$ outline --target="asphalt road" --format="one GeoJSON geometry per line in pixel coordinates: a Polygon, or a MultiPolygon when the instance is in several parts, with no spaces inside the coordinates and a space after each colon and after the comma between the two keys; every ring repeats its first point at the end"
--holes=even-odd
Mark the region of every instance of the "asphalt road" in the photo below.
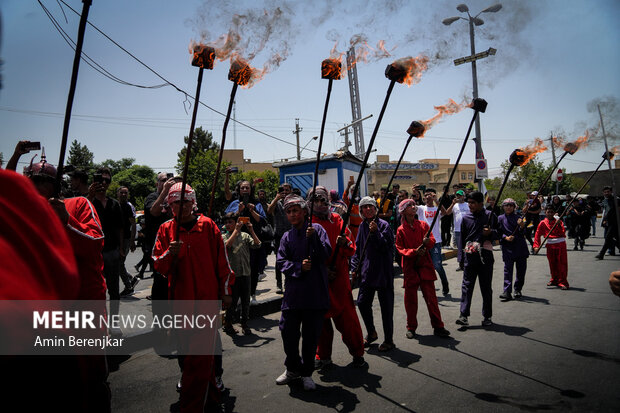
{"type": "MultiPolygon", "coordinates": [[[[250,321],[255,335],[231,337],[223,335],[227,411],[244,412],[337,412],[532,411],[620,412],[620,298],[610,292],[608,281],[610,272],[620,267],[620,257],[608,257],[600,262],[593,258],[602,244],[601,237],[589,239],[585,251],[568,251],[570,291],[546,287],[549,276],[548,263],[544,255],[530,257],[523,298],[519,301],[499,302],[504,275],[500,252],[496,247],[493,286],[493,327],[481,327],[481,296],[476,286],[469,329],[459,330],[454,323],[459,314],[461,272],[456,272],[456,259],[444,262],[454,297],[439,299],[441,314],[453,338],[444,339],[433,337],[427,310],[420,295],[418,336],[410,340],[405,337],[405,316],[401,276],[397,277],[394,318],[396,350],[380,354],[374,344],[365,355],[370,367],[363,369],[350,368],[351,358],[337,333],[334,341],[333,368],[313,374],[318,390],[306,393],[300,385],[276,386],[275,379],[283,370],[284,353],[278,328],[279,312],[250,321]]],[[[180,376],[177,361],[158,357],[152,350],[143,350],[134,354],[110,373],[113,412],[166,412],[179,399],[174,387],[180,376]]],[[[378,303],[375,299],[375,319],[381,342],[382,334],[378,303]]],[[[138,258],[134,253],[129,262],[138,258]]]]}

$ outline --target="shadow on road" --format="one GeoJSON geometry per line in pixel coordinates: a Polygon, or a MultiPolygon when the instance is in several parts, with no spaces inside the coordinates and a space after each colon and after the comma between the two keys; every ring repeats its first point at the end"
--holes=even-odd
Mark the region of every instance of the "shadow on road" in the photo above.
{"type": "Polygon", "coordinates": [[[570,351],[574,354],[584,357],[597,359],[615,363],[620,364],[620,358],[613,356],[597,352],[593,352],[588,350],[576,349],[556,344],[550,343],[540,340],[525,336],[522,337],[522,338],[539,343],[554,347],[559,348],[570,351]]]}
{"type": "Polygon", "coordinates": [[[373,345],[366,350],[369,355],[381,356],[380,357],[391,361],[398,365],[398,367],[405,368],[409,367],[412,364],[417,362],[421,359],[420,355],[412,353],[396,348],[386,352],[379,352],[378,346],[373,345]]]}
{"type": "MultiPolygon", "coordinates": [[[[301,380],[297,380],[289,385],[290,391],[289,395],[294,398],[301,400],[308,403],[313,403],[333,409],[339,412],[352,412],[360,402],[356,394],[340,386],[324,386],[317,384],[315,391],[304,391],[301,380]]],[[[287,410],[285,407],[283,411],[287,410]]]]}
{"type": "Polygon", "coordinates": [[[460,327],[458,331],[475,330],[483,330],[487,331],[500,332],[505,334],[509,336],[522,336],[527,333],[533,331],[530,329],[525,327],[504,325],[495,323],[490,326],[483,326],[479,325],[464,327],[460,327]]]}

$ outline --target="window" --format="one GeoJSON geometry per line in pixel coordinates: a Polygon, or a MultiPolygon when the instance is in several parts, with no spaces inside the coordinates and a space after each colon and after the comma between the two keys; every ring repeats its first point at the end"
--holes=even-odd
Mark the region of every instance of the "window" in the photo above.
{"type": "Polygon", "coordinates": [[[461,172],[461,180],[466,180],[466,174],[465,172],[461,172]]]}
{"type": "Polygon", "coordinates": [[[473,180],[473,172],[469,172],[468,174],[468,178],[469,180],[473,180]]]}

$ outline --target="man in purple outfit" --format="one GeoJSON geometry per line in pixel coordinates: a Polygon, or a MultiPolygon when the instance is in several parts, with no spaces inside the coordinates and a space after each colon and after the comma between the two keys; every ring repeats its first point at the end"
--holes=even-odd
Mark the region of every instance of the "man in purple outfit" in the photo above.
{"type": "Polygon", "coordinates": [[[469,212],[464,215],[461,224],[461,235],[459,241],[464,254],[464,269],[460,310],[460,316],[455,323],[467,327],[476,279],[479,279],[481,294],[483,299],[482,314],[484,318],[482,326],[492,326],[492,277],[494,260],[492,241],[498,239],[497,219],[492,212],[484,209],[484,195],[477,190],[467,195],[467,202],[469,206],[469,212]]]}
{"type": "Polygon", "coordinates": [[[503,201],[502,206],[505,213],[498,217],[498,230],[501,237],[500,241],[502,250],[502,256],[504,263],[504,288],[500,298],[507,301],[512,299],[513,281],[513,270],[516,263],[516,278],[514,284],[514,298],[521,298],[522,294],[521,291],[524,284],[525,275],[527,267],[527,260],[529,256],[529,251],[526,243],[525,234],[525,221],[515,211],[516,207],[516,203],[512,198],[508,198],[503,201]]]}
{"type": "Polygon", "coordinates": [[[275,380],[278,385],[284,385],[301,378],[305,390],[314,390],[316,386],[311,377],[314,367],[314,362],[318,341],[322,330],[324,315],[329,308],[328,277],[326,263],[331,254],[331,247],[327,234],[321,225],[317,224],[308,225],[308,212],[305,201],[300,196],[292,194],[286,197],[283,208],[293,228],[282,236],[278,252],[276,265],[285,276],[285,289],[281,307],[282,313],[279,326],[286,356],[285,365],[286,371],[275,380]],[[302,341],[302,353],[300,359],[299,350],[299,340],[301,335],[302,341]]]}

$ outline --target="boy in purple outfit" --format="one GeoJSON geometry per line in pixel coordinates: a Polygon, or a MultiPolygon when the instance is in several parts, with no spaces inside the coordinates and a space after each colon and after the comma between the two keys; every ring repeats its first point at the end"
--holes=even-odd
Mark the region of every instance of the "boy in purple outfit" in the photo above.
{"type": "Polygon", "coordinates": [[[326,231],[318,224],[308,225],[308,212],[305,201],[300,196],[292,194],[286,197],[283,208],[293,228],[284,234],[280,242],[276,265],[285,276],[285,290],[282,302],[282,313],[279,326],[286,356],[285,365],[286,371],[275,380],[279,386],[301,378],[305,390],[314,390],[316,386],[311,377],[314,367],[314,362],[318,340],[322,331],[324,315],[329,308],[328,277],[326,263],[331,254],[331,247],[326,231]],[[301,335],[302,341],[302,353],[300,359],[299,350],[299,340],[301,335]]]}
{"type": "Polygon", "coordinates": [[[351,267],[355,269],[355,277],[360,275],[361,279],[357,303],[359,310],[367,330],[367,335],[365,339],[365,347],[377,340],[378,336],[374,324],[372,306],[376,292],[377,293],[380,305],[384,332],[384,342],[379,346],[378,351],[387,351],[396,347],[393,341],[394,278],[393,260],[394,236],[390,226],[387,222],[381,219],[375,219],[378,209],[377,202],[371,197],[363,197],[358,204],[364,220],[360,226],[356,241],[357,249],[351,260],[351,267]],[[368,242],[367,248],[365,245],[367,238],[368,242]],[[361,251],[366,253],[361,257],[361,251]]]}
{"type": "Polygon", "coordinates": [[[516,277],[514,285],[514,298],[521,298],[522,294],[521,291],[524,284],[525,275],[527,267],[527,260],[529,256],[529,251],[526,243],[525,234],[525,221],[515,211],[516,207],[516,203],[512,198],[508,198],[503,201],[502,206],[505,213],[498,217],[498,230],[501,237],[500,242],[502,250],[502,256],[504,263],[504,289],[499,299],[506,300],[512,300],[513,280],[513,269],[516,264],[516,277]]]}

